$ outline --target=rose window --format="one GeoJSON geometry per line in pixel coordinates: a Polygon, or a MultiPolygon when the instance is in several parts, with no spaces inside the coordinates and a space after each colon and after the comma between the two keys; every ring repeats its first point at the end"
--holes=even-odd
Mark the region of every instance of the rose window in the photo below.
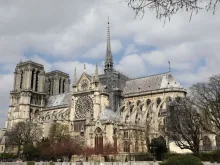
{"type": "Polygon", "coordinates": [[[76,116],[74,117],[79,118],[86,118],[88,114],[92,116],[93,114],[93,102],[91,98],[92,97],[86,96],[82,96],[81,98],[80,96],[76,102],[76,116]]]}

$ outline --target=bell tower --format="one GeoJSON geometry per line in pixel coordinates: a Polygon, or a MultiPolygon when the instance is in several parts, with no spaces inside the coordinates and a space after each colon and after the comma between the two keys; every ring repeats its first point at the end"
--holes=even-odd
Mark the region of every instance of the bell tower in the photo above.
{"type": "Polygon", "coordinates": [[[25,61],[27,62],[22,62],[18,63],[15,69],[14,76],[14,80],[13,89],[10,93],[10,103],[8,115],[8,118],[6,122],[6,127],[8,128],[12,127],[15,123],[29,119],[33,120],[31,119],[37,118],[39,113],[42,109],[45,103],[45,99],[46,95],[44,86],[45,84],[45,73],[43,65],[30,61],[25,61]]]}

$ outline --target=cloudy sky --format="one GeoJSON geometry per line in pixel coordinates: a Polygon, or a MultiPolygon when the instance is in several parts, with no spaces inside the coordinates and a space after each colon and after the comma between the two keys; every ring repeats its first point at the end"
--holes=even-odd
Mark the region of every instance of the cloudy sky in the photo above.
{"type": "Polygon", "coordinates": [[[78,76],[83,70],[83,64],[86,64],[88,73],[94,73],[96,62],[102,71],[106,47],[107,17],[110,16],[111,37],[112,50],[114,58],[115,68],[131,77],[135,77],[153,74],[168,71],[168,61],[170,61],[173,75],[181,84],[187,87],[194,83],[207,80],[209,76],[220,73],[220,31],[220,19],[218,18],[220,11],[217,10],[216,14],[201,12],[193,17],[189,23],[189,14],[182,12],[175,16],[163,26],[163,21],[156,20],[154,12],[146,12],[144,19],[134,19],[134,13],[127,5],[119,0],[66,0],[61,2],[60,0],[1,0],[0,3],[0,95],[0,128],[4,126],[9,104],[9,93],[12,88],[15,65],[22,59],[22,61],[31,60],[43,64],[47,72],[56,69],[69,73],[72,79],[74,67],[77,68],[78,76]]]}

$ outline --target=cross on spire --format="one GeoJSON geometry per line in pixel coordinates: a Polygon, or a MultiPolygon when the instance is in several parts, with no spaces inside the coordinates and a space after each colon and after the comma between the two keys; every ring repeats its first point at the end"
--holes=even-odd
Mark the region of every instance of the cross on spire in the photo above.
{"type": "Polygon", "coordinates": [[[107,47],[106,52],[105,63],[105,67],[104,71],[106,72],[110,72],[113,71],[113,59],[111,49],[110,34],[109,18],[108,16],[108,20],[107,35],[107,47]]]}

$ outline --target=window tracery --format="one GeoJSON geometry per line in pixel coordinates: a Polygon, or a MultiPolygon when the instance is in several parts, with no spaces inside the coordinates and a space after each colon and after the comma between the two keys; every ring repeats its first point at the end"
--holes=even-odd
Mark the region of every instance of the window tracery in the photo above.
{"type": "Polygon", "coordinates": [[[92,117],[93,115],[93,102],[91,98],[92,97],[86,96],[82,96],[81,98],[80,96],[76,102],[76,113],[75,117],[78,118],[86,118],[86,116],[89,112],[92,117]]]}

